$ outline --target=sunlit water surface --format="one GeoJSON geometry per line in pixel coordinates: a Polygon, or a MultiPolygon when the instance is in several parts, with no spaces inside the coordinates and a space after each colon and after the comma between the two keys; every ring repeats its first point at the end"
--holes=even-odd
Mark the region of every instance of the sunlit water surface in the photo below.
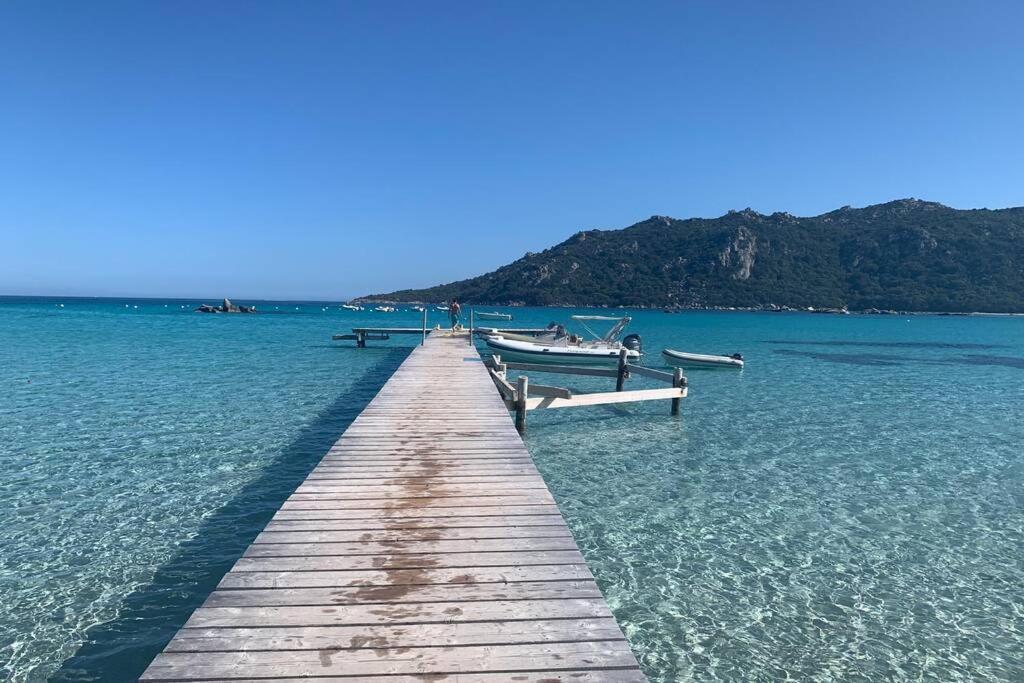
{"type": "MultiPolygon", "coordinates": [[[[660,348],[745,354],[745,370],[689,370],[690,392],[680,418],[670,418],[667,402],[529,413],[528,444],[647,674],[655,681],[840,680],[1021,680],[1024,659],[1024,319],[638,312],[630,328],[643,334],[648,364],[658,366],[660,348]]],[[[194,315],[191,301],[63,300],[0,300],[0,669],[9,680],[132,680],[221,577],[282,501],[405,357],[414,339],[399,337],[358,350],[328,339],[355,324],[414,325],[416,313],[355,313],[311,303],[261,303],[258,316],[194,315]]],[[[568,311],[517,308],[515,325],[533,326],[567,318],[568,311]]],[[[606,391],[611,380],[546,376],[545,383],[606,391]]],[[[631,388],[654,386],[649,380],[630,379],[631,388]]]]}

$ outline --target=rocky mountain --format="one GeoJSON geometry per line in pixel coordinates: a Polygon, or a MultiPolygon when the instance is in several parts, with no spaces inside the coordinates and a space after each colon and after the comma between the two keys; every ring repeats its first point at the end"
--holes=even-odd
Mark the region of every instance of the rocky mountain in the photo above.
{"type": "Polygon", "coordinates": [[[766,215],[747,209],[711,219],[696,218],[681,220],[659,215],[621,230],[588,230],[540,253],[531,253],[486,275],[434,287],[367,296],[365,300],[442,301],[456,297],[465,302],[488,304],[701,307],[811,306],[938,311],[1024,312],[1024,208],[961,210],[913,198],[860,208],[844,207],[815,217],[797,217],[785,212],[766,215]]]}

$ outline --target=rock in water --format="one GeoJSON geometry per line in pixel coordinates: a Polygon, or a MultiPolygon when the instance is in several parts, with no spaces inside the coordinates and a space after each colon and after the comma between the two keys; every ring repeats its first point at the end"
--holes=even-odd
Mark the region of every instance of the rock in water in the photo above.
{"type": "Polygon", "coordinates": [[[196,308],[194,311],[208,313],[218,313],[222,312],[233,313],[255,313],[255,306],[241,306],[233,304],[229,299],[224,298],[220,307],[207,304],[203,304],[196,308]]]}

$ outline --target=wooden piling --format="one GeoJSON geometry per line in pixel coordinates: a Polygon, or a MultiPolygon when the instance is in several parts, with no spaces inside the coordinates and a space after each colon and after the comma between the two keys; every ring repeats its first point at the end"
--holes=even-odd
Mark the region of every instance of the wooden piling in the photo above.
{"type": "MultiPolygon", "coordinates": [[[[686,379],[681,368],[676,367],[673,372],[672,386],[675,388],[681,388],[686,386],[686,379]]],[[[681,398],[676,397],[671,400],[671,416],[678,416],[680,411],[681,398]]]]}
{"type": "Polygon", "coordinates": [[[625,380],[628,376],[627,364],[628,352],[626,348],[621,348],[619,352],[617,371],[616,387],[616,391],[620,393],[623,389],[625,380]]]}
{"type": "Polygon", "coordinates": [[[526,433],[526,418],[528,390],[528,377],[524,375],[520,375],[517,379],[516,391],[515,418],[515,426],[519,434],[522,435],[526,433]]]}

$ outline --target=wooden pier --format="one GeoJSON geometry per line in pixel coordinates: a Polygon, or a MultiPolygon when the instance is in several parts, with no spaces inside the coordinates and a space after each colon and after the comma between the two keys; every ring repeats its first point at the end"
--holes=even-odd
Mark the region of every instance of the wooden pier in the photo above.
{"type": "Polygon", "coordinates": [[[646,680],[583,559],[551,495],[533,463],[486,368],[466,336],[434,332],[407,359],[291,497],[212,593],[144,673],[146,681],[350,681],[557,682],[626,682],[646,680]]]}

